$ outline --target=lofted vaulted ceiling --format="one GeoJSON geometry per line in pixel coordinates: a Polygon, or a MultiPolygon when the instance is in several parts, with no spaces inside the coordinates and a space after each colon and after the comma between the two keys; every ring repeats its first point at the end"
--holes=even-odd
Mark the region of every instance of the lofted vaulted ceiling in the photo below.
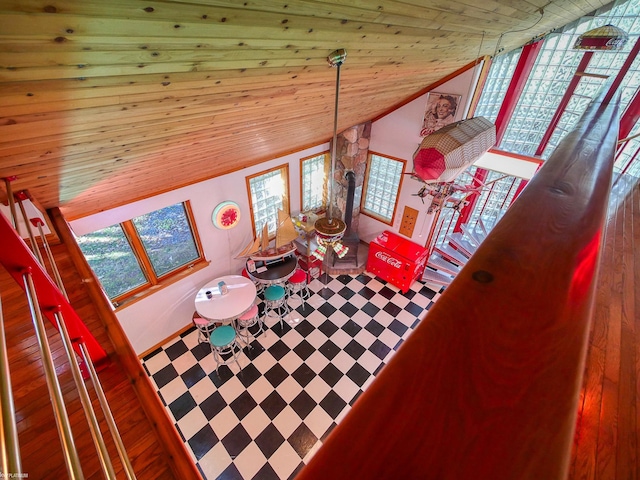
{"type": "Polygon", "coordinates": [[[541,34],[564,25],[603,5],[600,0],[408,0],[289,0],[155,0],[0,0],[0,177],[18,177],[11,183],[14,190],[26,189],[46,208],[60,206],[68,219],[83,216],[252,165],[328,141],[332,134],[336,74],[325,59],[336,48],[346,48],[348,58],[341,70],[339,130],[378,117],[428,89],[432,85],[483,55],[493,55],[498,45],[508,51],[541,34]]]}

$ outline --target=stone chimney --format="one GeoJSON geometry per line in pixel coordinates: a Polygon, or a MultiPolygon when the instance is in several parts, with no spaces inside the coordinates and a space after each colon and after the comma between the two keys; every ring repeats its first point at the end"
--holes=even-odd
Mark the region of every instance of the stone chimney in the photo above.
{"type": "Polygon", "coordinates": [[[348,181],[345,175],[347,171],[353,171],[355,175],[355,198],[351,218],[351,231],[357,232],[359,223],[360,202],[366,169],[371,131],[371,121],[351,127],[340,133],[337,137],[335,172],[334,194],[335,198],[334,209],[334,217],[344,219],[347,199],[348,181]]]}

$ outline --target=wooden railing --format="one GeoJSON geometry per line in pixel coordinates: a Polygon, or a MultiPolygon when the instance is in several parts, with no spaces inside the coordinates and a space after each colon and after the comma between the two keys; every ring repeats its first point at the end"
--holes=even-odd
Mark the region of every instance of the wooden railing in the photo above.
{"type": "Polygon", "coordinates": [[[618,127],[617,105],[604,105],[599,101],[592,103],[575,130],[566,137],[423,320],[303,470],[296,480],[337,479],[565,479],[568,471],[592,307],[618,127]]]}

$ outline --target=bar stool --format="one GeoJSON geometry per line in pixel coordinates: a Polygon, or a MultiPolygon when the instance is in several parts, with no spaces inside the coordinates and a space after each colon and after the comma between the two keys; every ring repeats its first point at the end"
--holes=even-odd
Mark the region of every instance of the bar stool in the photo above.
{"type": "Polygon", "coordinates": [[[226,365],[234,361],[235,361],[241,371],[241,368],[237,358],[241,350],[241,348],[237,340],[238,338],[236,330],[230,325],[224,325],[214,328],[209,337],[209,341],[214,359],[216,362],[216,374],[218,370],[219,365],[226,365]],[[223,355],[230,355],[226,360],[223,355]]]}
{"type": "Polygon", "coordinates": [[[207,343],[211,333],[216,327],[215,323],[207,319],[202,317],[195,311],[193,312],[192,322],[198,330],[198,343],[207,343]]]}
{"type": "Polygon", "coordinates": [[[287,283],[287,292],[288,298],[298,297],[302,304],[302,308],[305,309],[306,303],[306,299],[310,298],[311,294],[308,288],[307,279],[307,273],[301,269],[297,269],[293,275],[289,279],[287,283]]]}
{"type": "Polygon", "coordinates": [[[291,312],[286,300],[286,291],[284,287],[280,285],[271,285],[264,290],[264,299],[265,303],[264,318],[268,316],[276,316],[269,314],[275,313],[279,319],[281,327],[283,326],[283,316],[291,312]]]}
{"type": "Polygon", "coordinates": [[[245,344],[249,345],[250,337],[251,335],[254,339],[264,333],[264,324],[259,315],[259,310],[258,306],[254,304],[249,310],[237,319],[238,332],[239,336],[244,337],[245,344]],[[254,326],[258,324],[258,330],[253,334],[250,332],[249,328],[254,326]]]}
{"type": "Polygon", "coordinates": [[[249,274],[246,268],[243,268],[241,275],[249,279],[253,282],[256,287],[256,291],[258,295],[264,291],[264,284],[252,278],[249,274]]]}

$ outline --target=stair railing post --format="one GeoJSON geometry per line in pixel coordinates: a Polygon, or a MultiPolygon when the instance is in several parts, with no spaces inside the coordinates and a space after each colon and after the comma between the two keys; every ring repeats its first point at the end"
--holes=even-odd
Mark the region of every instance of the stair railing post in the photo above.
{"type": "Polygon", "coordinates": [[[2,410],[2,414],[0,418],[0,443],[3,447],[1,451],[2,461],[2,472],[7,479],[12,474],[18,474],[22,473],[17,430],[15,419],[13,399],[7,350],[1,299],[0,300],[0,405],[2,410]]]}
{"type": "Polygon", "coordinates": [[[31,225],[27,216],[23,201],[26,197],[26,194],[23,192],[18,192],[18,204],[20,208],[25,226],[27,230],[28,234],[32,247],[32,249],[42,267],[45,268],[45,264],[39,248],[32,231],[31,225]]]}
{"type": "Polygon", "coordinates": [[[90,359],[87,348],[81,338],[78,344],[82,353],[83,358],[89,372],[97,396],[104,414],[104,416],[115,443],[118,453],[123,465],[126,475],[129,480],[135,480],[136,476],[127,454],[126,450],[109,406],[108,402],[101,385],[96,371],[90,359]]]}
{"type": "MultiPolygon", "coordinates": [[[[116,477],[109,455],[107,448],[101,433],[99,423],[94,411],[91,400],[82,376],[82,373],[79,366],[68,331],[61,312],[57,311],[53,313],[57,322],[62,339],[64,348],[68,358],[73,378],[76,385],[94,444],[98,453],[98,457],[104,474],[107,479],[115,479],[116,477]]],[[[92,364],[89,358],[87,365],[92,364]]]]}
{"type": "Polygon", "coordinates": [[[437,239],[438,234],[439,236],[440,228],[438,226],[441,210],[437,210],[434,214],[428,236],[424,246],[428,249],[428,253],[430,256],[436,243],[433,238],[437,239]]]}
{"type": "Polygon", "coordinates": [[[30,269],[27,269],[23,274],[24,287],[39,347],[41,354],[45,377],[55,417],[69,478],[73,480],[84,478],[65,406],[61,388],[57,377],[49,343],[30,269]]]}
{"type": "Polygon", "coordinates": [[[47,240],[42,227],[44,223],[41,219],[36,217],[31,219],[32,224],[38,227],[40,236],[43,244],[53,272],[56,283],[68,302],[69,298],[66,291],[56,263],[47,240]]]}
{"type": "Polygon", "coordinates": [[[13,194],[11,185],[11,181],[15,180],[17,178],[14,176],[4,178],[5,182],[5,186],[7,194],[9,207],[10,208],[11,220],[13,227],[16,231],[18,230],[17,215],[15,205],[15,200],[13,194]]]}

